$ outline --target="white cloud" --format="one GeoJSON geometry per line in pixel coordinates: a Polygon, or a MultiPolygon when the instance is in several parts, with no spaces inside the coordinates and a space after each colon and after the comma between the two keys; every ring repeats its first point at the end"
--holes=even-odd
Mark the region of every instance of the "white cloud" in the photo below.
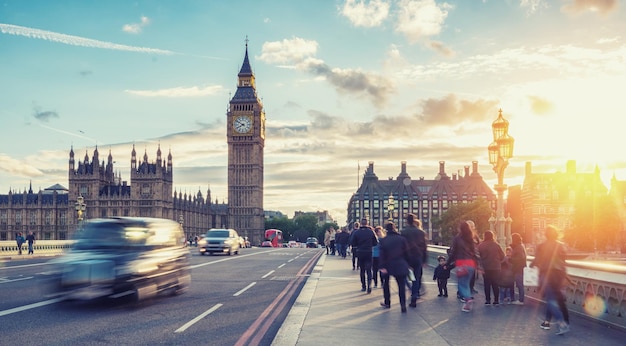
{"type": "Polygon", "coordinates": [[[526,9],[526,14],[531,15],[543,8],[547,8],[549,6],[548,5],[545,0],[520,0],[520,7],[526,9]]]}
{"type": "Polygon", "coordinates": [[[0,154],[0,170],[13,175],[20,175],[30,177],[40,177],[44,175],[42,171],[35,167],[30,164],[20,160],[14,159],[4,154],[0,154]]]}
{"type": "Polygon", "coordinates": [[[307,40],[297,37],[290,39],[285,39],[281,41],[265,42],[262,47],[262,54],[256,58],[269,64],[290,64],[294,65],[308,58],[313,56],[317,53],[318,43],[313,40],[307,40]]]}
{"type": "Polygon", "coordinates": [[[318,42],[295,37],[291,39],[284,39],[283,41],[265,42],[262,48],[262,52],[258,59],[267,63],[285,64],[281,67],[289,67],[310,73],[317,77],[322,77],[336,88],[340,93],[348,93],[369,98],[376,107],[380,107],[385,104],[390,93],[394,91],[393,82],[385,76],[356,69],[343,69],[330,67],[322,60],[314,57],[317,51],[318,42]]]}
{"type": "Polygon", "coordinates": [[[344,16],[349,19],[352,24],[358,27],[360,26],[365,27],[373,27],[381,25],[384,20],[388,18],[390,5],[388,2],[381,0],[371,0],[369,3],[364,0],[347,0],[341,9],[340,13],[344,16]]]}
{"type": "Polygon", "coordinates": [[[70,45],[92,48],[137,52],[144,53],[169,55],[177,53],[171,51],[165,50],[142,47],[131,46],[102,41],[48,31],[32,28],[0,23],[0,33],[39,39],[70,45]]]}
{"type": "Polygon", "coordinates": [[[599,13],[602,15],[606,15],[607,14],[617,10],[619,4],[619,0],[570,0],[560,9],[565,13],[572,15],[578,15],[588,11],[588,12],[599,13]]]}
{"type": "Polygon", "coordinates": [[[143,28],[143,27],[147,26],[150,22],[149,18],[145,16],[142,16],[141,19],[140,23],[126,24],[123,26],[122,30],[125,32],[133,34],[137,34],[141,32],[143,28]]]}
{"type": "Polygon", "coordinates": [[[397,12],[397,22],[395,28],[396,32],[402,33],[410,43],[415,43],[424,38],[437,35],[441,32],[443,26],[449,10],[455,8],[451,5],[446,3],[438,4],[433,0],[420,0],[416,1],[410,0],[401,0],[398,4],[399,8],[397,12]]]}
{"type": "Polygon", "coordinates": [[[497,73],[501,78],[506,74],[518,73],[528,78],[534,78],[541,79],[560,76],[581,76],[585,75],[592,76],[600,73],[611,74],[626,74],[626,67],[623,63],[623,58],[626,54],[626,44],[612,49],[598,49],[567,45],[556,46],[552,44],[533,48],[524,47],[512,49],[505,49],[495,53],[471,56],[462,61],[449,63],[445,62],[434,63],[430,65],[415,65],[409,69],[403,70],[407,78],[449,78],[460,79],[478,75],[485,76],[497,73]]]}
{"type": "Polygon", "coordinates": [[[125,92],[135,95],[139,96],[148,97],[171,97],[175,98],[180,97],[193,97],[214,95],[225,89],[221,86],[212,86],[202,87],[194,86],[192,87],[178,87],[166,89],[154,90],[125,90],[125,92]]]}
{"type": "Polygon", "coordinates": [[[599,44],[607,44],[619,42],[621,38],[620,36],[614,36],[616,37],[606,38],[601,38],[596,40],[596,43],[599,44]]]}

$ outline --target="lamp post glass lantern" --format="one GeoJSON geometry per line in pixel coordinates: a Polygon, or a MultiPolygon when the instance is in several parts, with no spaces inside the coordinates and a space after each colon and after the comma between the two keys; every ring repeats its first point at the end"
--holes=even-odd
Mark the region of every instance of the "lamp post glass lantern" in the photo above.
{"type": "Polygon", "coordinates": [[[495,231],[498,242],[502,248],[511,243],[510,226],[513,219],[504,217],[504,193],[508,186],[503,182],[505,169],[508,165],[508,161],[513,155],[514,139],[508,134],[509,122],[503,118],[501,109],[500,108],[498,118],[492,123],[493,141],[488,147],[489,161],[492,165],[497,177],[497,183],[494,187],[497,193],[497,199],[495,220],[490,217],[490,223],[495,223],[495,231]],[[504,224],[508,224],[506,228],[504,224]]]}
{"type": "Polygon", "coordinates": [[[77,197],[77,200],[75,204],[75,208],[77,212],[78,229],[81,229],[83,224],[84,216],[85,218],[86,205],[84,202],[84,196],[83,198],[82,195],[77,197]]]}

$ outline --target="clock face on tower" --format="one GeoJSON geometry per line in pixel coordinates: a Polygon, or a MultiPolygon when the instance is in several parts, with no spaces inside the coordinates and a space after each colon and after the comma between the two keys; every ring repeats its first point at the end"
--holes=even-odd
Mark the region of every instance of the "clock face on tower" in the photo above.
{"type": "Polygon", "coordinates": [[[252,127],[252,120],[249,116],[241,115],[243,116],[238,116],[234,119],[233,124],[233,128],[235,132],[240,133],[247,133],[251,131],[252,127]]]}

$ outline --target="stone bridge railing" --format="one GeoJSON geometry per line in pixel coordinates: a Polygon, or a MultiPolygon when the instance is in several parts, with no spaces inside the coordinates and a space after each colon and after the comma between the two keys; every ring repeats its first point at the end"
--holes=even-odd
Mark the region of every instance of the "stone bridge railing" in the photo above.
{"type": "MultiPolygon", "coordinates": [[[[74,240],[36,240],[33,247],[34,253],[38,255],[43,254],[53,255],[54,254],[59,254],[68,249],[69,249],[74,242],[74,240]]],[[[0,241],[0,259],[8,257],[18,256],[18,248],[15,239],[11,241],[0,241]]],[[[22,246],[22,254],[27,256],[28,250],[28,246],[26,242],[22,246]]]]}
{"type": "MultiPolygon", "coordinates": [[[[626,265],[615,264],[593,261],[567,260],[567,271],[572,283],[566,288],[568,307],[572,311],[598,321],[626,331],[626,265]]],[[[441,255],[447,256],[448,247],[428,245],[429,266],[433,266],[437,263],[437,257],[441,255]]],[[[536,287],[528,287],[526,291],[526,295],[535,299],[542,300],[536,287]]],[[[529,256],[527,260],[531,261],[533,257],[529,256]]],[[[482,284],[482,279],[477,282],[482,284]]]]}

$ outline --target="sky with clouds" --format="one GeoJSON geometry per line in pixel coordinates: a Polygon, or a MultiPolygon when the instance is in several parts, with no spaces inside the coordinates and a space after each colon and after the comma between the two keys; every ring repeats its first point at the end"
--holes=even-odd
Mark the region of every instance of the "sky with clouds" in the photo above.
{"type": "Polygon", "coordinates": [[[341,225],[345,220],[348,200],[359,184],[364,169],[371,160],[380,179],[398,176],[402,160],[412,178],[434,179],[443,160],[449,175],[478,160],[480,173],[491,186],[496,180],[485,149],[492,140],[491,125],[501,108],[515,140],[515,151],[504,180],[509,185],[522,184],[525,163],[531,161],[535,172],[564,171],[566,160],[576,160],[579,172],[600,168],[607,184],[612,175],[626,181],[626,164],[618,145],[626,107],[622,92],[626,79],[626,12],[619,0],[438,0],[205,1],[201,0],[71,1],[0,0],[0,193],[26,190],[31,182],[35,191],[59,183],[67,187],[69,150],[73,147],[79,159],[99,148],[100,158],[112,153],[116,170],[124,180],[130,180],[130,153],[134,144],[141,158],[145,152],[151,162],[155,160],[157,147],[173,156],[175,190],[190,194],[211,190],[212,198],[227,202],[227,169],[226,114],[228,103],[236,89],[237,75],[244,56],[247,36],[250,60],[268,119],[265,152],[265,209],[285,212],[328,210],[341,225]]]}

